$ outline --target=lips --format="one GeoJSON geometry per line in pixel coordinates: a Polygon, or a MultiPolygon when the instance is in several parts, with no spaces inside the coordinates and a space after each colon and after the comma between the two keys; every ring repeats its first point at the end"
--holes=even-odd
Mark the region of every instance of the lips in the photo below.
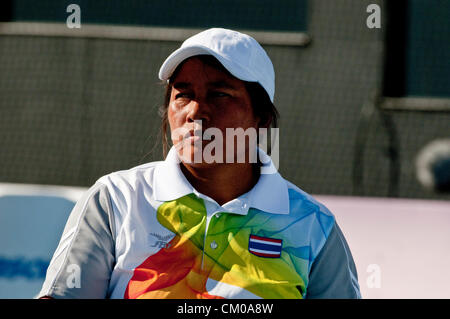
{"type": "Polygon", "coordinates": [[[184,138],[183,141],[186,142],[192,142],[192,143],[201,139],[201,136],[193,135],[194,136],[189,136],[184,138]]]}
{"type": "Polygon", "coordinates": [[[209,136],[206,135],[208,134],[204,134],[206,130],[204,130],[201,128],[197,130],[191,130],[186,133],[182,138],[182,141],[185,142],[194,142],[200,140],[202,140],[203,143],[208,143],[214,140],[215,139],[215,135],[209,136]]]}

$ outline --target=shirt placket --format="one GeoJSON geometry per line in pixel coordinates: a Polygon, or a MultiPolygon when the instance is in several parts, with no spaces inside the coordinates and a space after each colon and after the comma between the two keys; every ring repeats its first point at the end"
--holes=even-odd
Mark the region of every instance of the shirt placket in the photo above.
{"type": "MultiPolygon", "coordinates": [[[[214,228],[215,222],[219,217],[220,219],[221,214],[223,214],[226,212],[221,212],[217,210],[212,213],[208,212],[206,220],[204,239],[202,257],[202,261],[201,266],[202,270],[205,270],[204,266],[205,257],[205,253],[215,260],[217,260],[212,256],[216,255],[214,253],[218,251],[219,245],[219,244],[216,239],[211,239],[211,236],[209,236],[210,231],[211,227],[214,228]]],[[[219,208],[218,205],[217,208],[219,208]]]]}
{"type": "Polygon", "coordinates": [[[226,214],[232,213],[241,215],[245,215],[244,211],[248,210],[247,203],[242,201],[238,201],[226,207],[222,207],[214,203],[204,200],[207,212],[206,224],[205,231],[203,248],[202,263],[202,270],[207,270],[204,268],[205,252],[213,261],[217,261],[219,259],[222,252],[225,247],[219,247],[227,242],[227,238],[220,238],[220,236],[227,236],[227,234],[221,232],[216,229],[216,223],[226,214]],[[213,232],[213,236],[209,233],[213,232]]]}

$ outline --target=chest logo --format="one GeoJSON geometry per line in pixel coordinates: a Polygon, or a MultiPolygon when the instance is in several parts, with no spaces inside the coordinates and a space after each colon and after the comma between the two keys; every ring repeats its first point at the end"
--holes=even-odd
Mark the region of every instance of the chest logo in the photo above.
{"type": "Polygon", "coordinates": [[[168,241],[174,236],[171,234],[164,236],[162,236],[158,234],[154,233],[151,233],[149,234],[157,239],[151,247],[164,248],[168,248],[170,247],[170,243],[168,241]]]}
{"type": "Polygon", "coordinates": [[[277,239],[265,237],[262,237],[254,235],[250,235],[248,248],[250,253],[260,257],[273,258],[278,258],[281,256],[282,246],[282,239],[277,239]]]}

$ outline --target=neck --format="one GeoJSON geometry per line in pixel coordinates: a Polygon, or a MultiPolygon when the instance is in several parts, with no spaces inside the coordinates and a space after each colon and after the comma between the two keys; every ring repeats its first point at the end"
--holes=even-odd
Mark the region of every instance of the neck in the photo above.
{"type": "Polygon", "coordinates": [[[247,163],[219,164],[218,165],[202,167],[195,167],[182,163],[181,162],[180,168],[187,179],[196,190],[205,195],[215,200],[220,206],[233,199],[234,199],[247,192],[255,185],[259,178],[260,171],[258,165],[247,163]]]}

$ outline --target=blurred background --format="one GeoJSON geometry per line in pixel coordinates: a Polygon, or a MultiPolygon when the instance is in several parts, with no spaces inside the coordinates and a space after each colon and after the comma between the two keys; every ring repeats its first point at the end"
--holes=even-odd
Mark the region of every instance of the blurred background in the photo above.
{"type": "Polygon", "coordinates": [[[68,215],[78,197],[102,175],[163,158],[160,140],[158,109],[163,101],[163,86],[157,76],[160,65],[187,37],[209,27],[224,27],[246,32],[260,42],[272,59],[276,75],[275,103],[280,113],[280,171],[283,176],[322,201],[334,213],[348,241],[357,265],[362,296],[366,298],[450,298],[450,191],[450,1],[446,0],[214,0],[77,0],[2,0],[0,9],[0,298],[32,298],[38,291],[68,215]]]}

